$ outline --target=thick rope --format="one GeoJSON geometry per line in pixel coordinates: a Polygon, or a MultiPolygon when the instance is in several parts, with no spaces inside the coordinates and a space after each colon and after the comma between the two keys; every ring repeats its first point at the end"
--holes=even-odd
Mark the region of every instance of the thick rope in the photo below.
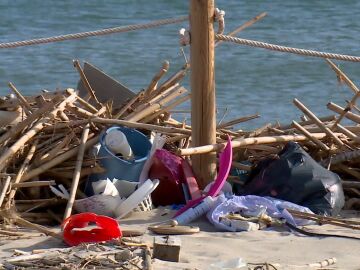
{"type": "Polygon", "coordinates": [[[338,54],[308,50],[290,47],[283,46],[262,42],[251,40],[233,37],[226,35],[215,34],[216,40],[220,40],[222,41],[235,43],[248,46],[262,48],[277,51],[290,53],[302,55],[307,56],[318,57],[332,59],[341,60],[345,61],[360,62],[360,57],[347,55],[338,54]]]}
{"type": "Polygon", "coordinates": [[[225,11],[218,8],[216,8],[215,11],[215,21],[219,22],[218,23],[218,29],[217,34],[222,34],[224,33],[225,25],[225,21],[224,19],[225,15],[225,11]]]}
{"type": "Polygon", "coordinates": [[[154,21],[144,24],[137,24],[117,27],[105,29],[86,32],[62,35],[58,36],[28,40],[12,42],[4,43],[0,43],[0,48],[12,48],[24,46],[34,45],[55,42],[63,41],[68,40],[78,39],[95,36],[106,35],[115,33],[119,33],[132,31],[136,30],[147,29],[169,24],[179,23],[188,20],[188,16],[184,16],[180,17],[167,19],[163,19],[154,21]]]}

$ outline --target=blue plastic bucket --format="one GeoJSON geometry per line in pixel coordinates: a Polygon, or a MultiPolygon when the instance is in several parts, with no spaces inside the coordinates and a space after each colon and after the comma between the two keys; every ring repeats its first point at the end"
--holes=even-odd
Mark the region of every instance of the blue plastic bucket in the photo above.
{"type": "Polygon", "coordinates": [[[86,193],[93,193],[91,185],[92,182],[108,178],[111,180],[114,178],[121,180],[133,181],[137,182],[145,162],[147,159],[152,146],[148,138],[143,134],[137,130],[125,127],[114,126],[109,128],[101,134],[99,139],[100,147],[97,156],[98,161],[101,166],[105,168],[106,172],[101,174],[97,174],[91,175],[86,187],[86,193]],[[116,155],[109,150],[105,143],[105,135],[114,129],[123,132],[132,150],[134,156],[134,160],[126,160],[116,155]]]}

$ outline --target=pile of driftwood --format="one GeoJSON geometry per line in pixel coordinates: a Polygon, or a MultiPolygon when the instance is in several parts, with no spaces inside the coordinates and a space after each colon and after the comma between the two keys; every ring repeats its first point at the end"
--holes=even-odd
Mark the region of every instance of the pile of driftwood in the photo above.
{"type": "MultiPolygon", "coordinates": [[[[103,173],[104,170],[87,150],[98,142],[100,132],[110,125],[121,125],[135,128],[149,135],[154,131],[168,136],[166,147],[179,155],[186,156],[221,150],[229,134],[233,140],[234,156],[233,167],[249,171],[252,166],[244,164],[244,160],[254,165],[262,158],[277,154],[287,141],[297,141],[307,150],[312,157],[326,167],[336,172],[342,177],[346,198],[346,209],[360,209],[360,174],[358,164],[360,137],[360,127],[356,125],[344,126],[339,123],[346,117],[358,124],[360,120],[355,103],[360,91],[340,69],[330,61],[328,62],[337,74],[356,93],[345,109],[330,102],[327,107],[338,114],[319,118],[296,98],[293,103],[305,114],[302,122],[293,121],[291,125],[269,124],[252,131],[235,130],[234,125],[257,118],[260,115],[252,115],[225,122],[219,122],[217,129],[217,144],[199,147],[191,147],[191,126],[173,119],[170,114],[174,107],[189,99],[190,95],[185,88],[179,85],[189,67],[187,64],[180,70],[159,85],[160,80],[169,68],[169,63],[165,62],[148,87],[120,106],[114,106],[111,102],[101,103],[97,98],[78,61],[73,61],[88,92],[87,97],[80,97],[74,89],[51,92],[44,92],[37,96],[24,97],[12,83],[8,84],[14,95],[2,99],[0,103],[2,127],[0,139],[1,152],[0,157],[1,186],[0,193],[1,214],[6,221],[20,222],[18,220],[46,224],[57,224],[70,215],[75,198],[82,198],[86,196],[82,191],[87,178],[90,174],[103,173]],[[57,198],[50,190],[49,185],[62,184],[70,191],[69,201],[57,198]],[[9,211],[16,212],[18,219],[12,219],[9,211]]],[[[230,181],[237,182],[236,177],[229,176],[230,181]]]]}
{"type": "Polygon", "coordinates": [[[115,106],[110,102],[102,103],[98,100],[78,61],[74,61],[75,66],[78,70],[83,83],[88,91],[88,96],[82,97],[73,89],[51,92],[46,91],[37,96],[24,97],[12,83],[8,84],[14,94],[3,98],[0,102],[2,127],[0,137],[0,170],[1,174],[0,207],[6,211],[0,213],[5,219],[10,215],[9,210],[18,212],[20,218],[31,222],[47,224],[59,223],[71,214],[74,199],[86,197],[82,191],[85,180],[91,174],[101,173],[105,170],[99,166],[97,160],[86,151],[98,142],[100,132],[110,125],[122,125],[137,129],[148,135],[153,131],[168,135],[170,140],[175,141],[185,135],[189,136],[191,131],[183,127],[177,128],[165,123],[179,123],[170,119],[170,110],[191,97],[185,88],[179,85],[186,73],[189,65],[185,65],[180,70],[160,84],[158,82],[168,70],[169,66],[168,62],[164,63],[160,71],[156,74],[148,87],[123,104],[115,106]],[[58,198],[50,191],[49,186],[56,183],[64,185],[70,192],[70,197],[67,202],[58,198]]]}

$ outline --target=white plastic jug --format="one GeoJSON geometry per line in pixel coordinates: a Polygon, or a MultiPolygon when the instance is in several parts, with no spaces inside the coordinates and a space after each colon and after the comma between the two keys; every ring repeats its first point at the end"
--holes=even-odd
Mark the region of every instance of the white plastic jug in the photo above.
{"type": "Polygon", "coordinates": [[[124,133],[119,130],[114,129],[110,129],[106,134],[105,139],[105,143],[109,150],[115,154],[121,154],[124,159],[129,160],[133,159],[133,153],[131,148],[124,133]]]}

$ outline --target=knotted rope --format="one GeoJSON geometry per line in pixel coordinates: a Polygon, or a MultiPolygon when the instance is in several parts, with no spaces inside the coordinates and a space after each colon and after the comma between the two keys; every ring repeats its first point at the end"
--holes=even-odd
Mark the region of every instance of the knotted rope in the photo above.
{"type": "MultiPolygon", "coordinates": [[[[224,19],[225,15],[225,11],[218,8],[216,8],[214,12],[214,21],[218,22],[218,28],[217,33],[219,34],[223,34],[225,27],[225,21],[224,19]]],[[[190,34],[189,30],[185,29],[186,28],[181,28],[179,31],[179,42],[181,46],[185,46],[189,45],[191,41],[190,34]]]]}
{"type": "Polygon", "coordinates": [[[179,42],[181,46],[186,46],[190,44],[190,32],[184,28],[181,28],[179,31],[179,42]]]}
{"type": "Polygon", "coordinates": [[[277,51],[291,53],[300,55],[318,57],[332,59],[347,61],[356,62],[360,62],[360,57],[356,56],[337,54],[325,52],[322,52],[311,50],[302,49],[277,45],[268,43],[251,40],[239,38],[234,37],[226,35],[216,34],[215,37],[218,41],[219,40],[226,42],[230,42],[243,45],[277,51]]]}
{"type": "Polygon", "coordinates": [[[24,46],[34,45],[61,41],[79,39],[88,37],[106,35],[116,33],[120,33],[132,31],[152,28],[164,25],[172,24],[182,22],[188,20],[188,16],[183,16],[181,17],[165,19],[158,20],[143,24],[137,24],[104,29],[100,30],[91,31],[71,34],[67,34],[63,35],[29,40],[19,41],[14,42],[0,43],[0,48],[12,48],[24,46]]]}
{"type": "Polygon", "coordinates": [[[218,8],[216,8],[215,11],[215,21],[219,22],[218,23],[218,29],[217,34],[222,34],[224,33],[225,25],[225,21],[224,16],[225,18],[225,11],[218,8]]]}

